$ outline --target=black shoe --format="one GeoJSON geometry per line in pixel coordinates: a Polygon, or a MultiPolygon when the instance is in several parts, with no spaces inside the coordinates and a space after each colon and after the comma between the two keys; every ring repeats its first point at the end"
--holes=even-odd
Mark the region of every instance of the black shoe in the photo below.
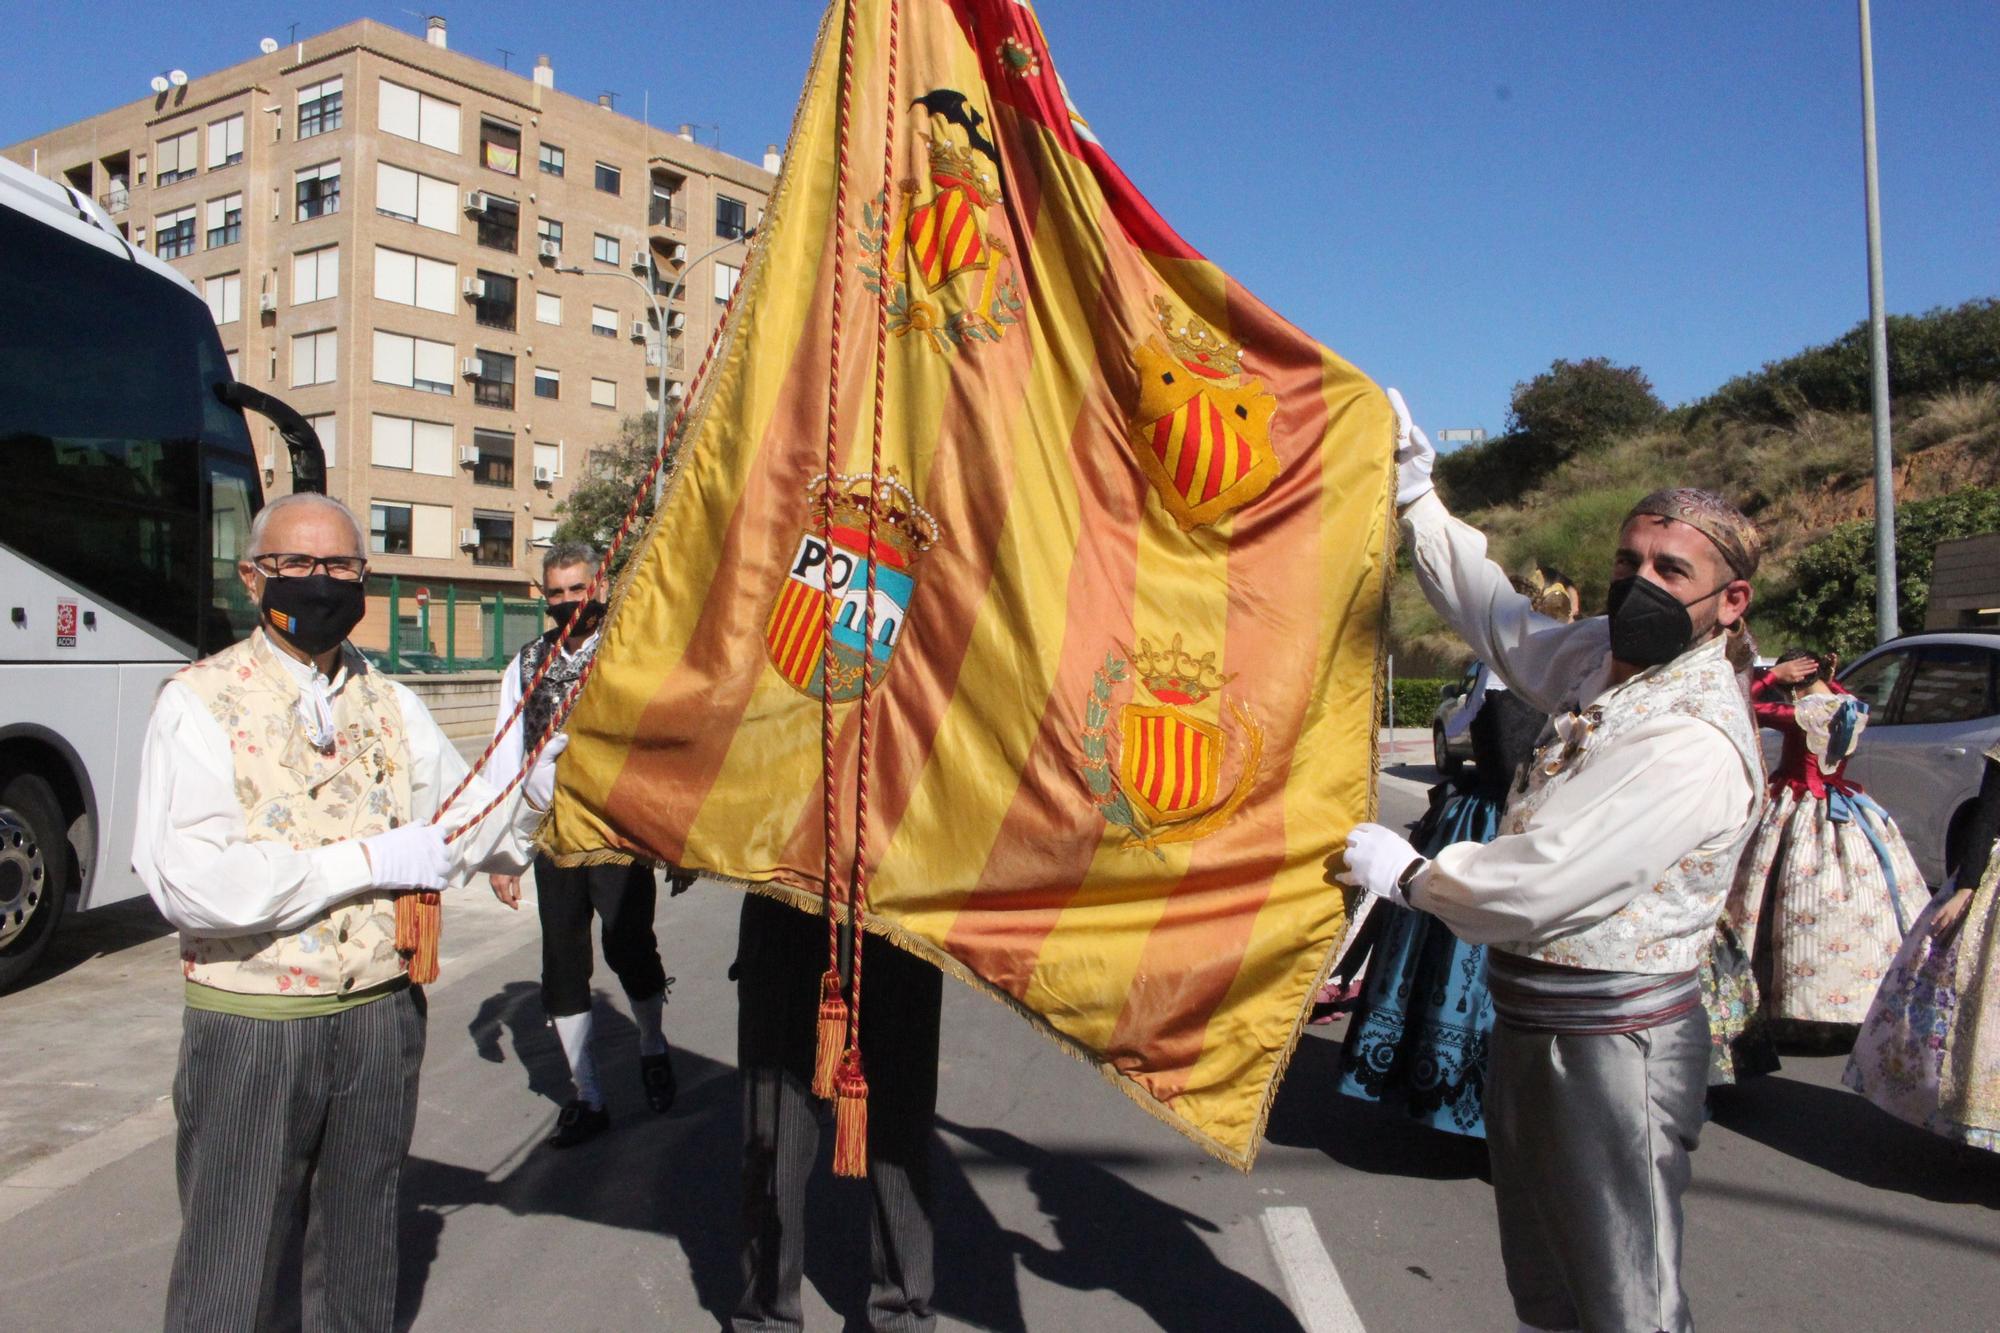
{"type": "Polygon", "coordinates": [[[548,1148],[564,1149],[580,1145],[604,1133],[609,1127],[609,1115],[605,1109],[591,1106],[579,1099],[571,1099],[559,1113],[555,1130],[546,1141],[548,1148]]]}
{"type": "Polygon", "coordinates": [[[674,1105],[677,1089],[676,1080],[668,1053],[640,1057],[639,1069],[642,1088],[648,1104],[654,1113],[666,1113],[674,1105]]]}

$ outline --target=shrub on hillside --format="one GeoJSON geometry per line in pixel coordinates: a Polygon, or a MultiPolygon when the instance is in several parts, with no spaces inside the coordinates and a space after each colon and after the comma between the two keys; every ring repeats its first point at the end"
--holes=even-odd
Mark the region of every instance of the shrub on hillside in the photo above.
{"type": "Polygon", "coordinates": [[[1510,405],[1507,432],[1485,443],[1440,456],[1434,474],[1448,504],[1468,510],[1513,502],[1540,485],[1567,461],[1657,421],[1664,411],[1646,375],[1636,367],[1621,367],[1600,356],[1576,361],[1557,359],[1548,370],[1515,386],[1510,405]]]}
{"type": "MultiPolygon", "coordinates": [[[[1776,596],[1772,616],[1788,632],[1821,651],[1832,650],[1848,658],[1875,645],[1874,601],[1877,587],[1874,565],[1874,524],[1868,519],[1841,525],[1800,552],[1792,565],[1789,585],[1776,596]]],[[[2000,530],[2000,489],[1969,489],[1937,498],[1897,506],[1896,549],[1899,624],[1907,631],[1921,626],[1925,616],[1935,548],[1939,542],[2000,530]]]]}
{"type": "MultiPolygon", "coordinates": [[[[1453,682],[1441,679],[1405,678],[1399,677],[1393,682],[1394,718],[1397,727],[1415,727],[1428,728],[1442,696],[1442,689],[1453,682]]],[[[1386,714],[1382,721],[1386,725],[1386,714]]]]}

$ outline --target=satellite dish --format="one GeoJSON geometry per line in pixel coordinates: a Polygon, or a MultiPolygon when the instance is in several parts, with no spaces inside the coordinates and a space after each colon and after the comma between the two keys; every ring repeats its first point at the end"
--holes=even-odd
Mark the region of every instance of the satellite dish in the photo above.
{"type": "Polygon", "coordinates": [[[156,75],[151,79],[150,86],[155,93],[166,93],[171,86],[167,78],[163,75],[156,75]]]}
{"type": "Polygon", "coordinates": [[[265,37],[260,42],[260,50],[266,55],[274,53],[279,49],[279,43],[273,37],[265,37]]]}
{"type": "Polygon", "coordinates": [[[188,75],[184,70],[174,69],[169,72],[167,78],[172,87],[181,87],[186,85],[188,81],[188,75]]]}

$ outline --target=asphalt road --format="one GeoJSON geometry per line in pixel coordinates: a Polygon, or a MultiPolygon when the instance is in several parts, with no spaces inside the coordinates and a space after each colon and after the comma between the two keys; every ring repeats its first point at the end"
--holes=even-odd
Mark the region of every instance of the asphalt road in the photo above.
{"type": "MultiPolygon", "coordinates": [[[[939,1307],[947,1327],[1118,1330],[1509,1329],[1482,1145],[1422,1129],[1333,1093],[1340,1028],[1313,1028],[1291,1065],[1257,1169],[1245,1177],[1219,1165],[1149,1118],[999,1006],[947,985],[939,1133],[939,1307]]],[[[638,1096],[634,1031],[614,1000],[600,1001],[614,1132],[567,1155],[537,1149],[565,1092],[563,1062],[535,1001],[537,946],[532,912],[506,913],[480,887],[449,901],[443,982],[434,988],[422,1104],[404,1195],[402,1318],[435,1330],[715,1328],[735,1294],[737,1121],[731,982],[737,896],[704,884],[659,906],[659,932],[675,983],[668,1019],[683,1092],[672,1115],[651,1117],[638,1096]]],[[[2000,1252],[2000,1157],[1962,1150],[1891,1120],[1839,1086],[1840,1059],[1790,1056],[1783,1071],[1723,1100],[1696,1156],[1686,1275],[1698,1318],[1709,1329],[1993,1328],[1992,1282],[2000,1252]]],[[[168,1101],[180,1016],[173,942],[143,904],[86,916],[30,986],[0,998],[0,1329],[137,1329],[157,1325],[177,1222],[168,1101]]],[[[832,1329],[863,1302],[867,1232],[865,1188],[822,1176],[813,1195],[807,1326],[832,1329]]],[[[1385,758],[1384,818],[1413,819],[1431,776],[1423,745],[1385,758]]]]}

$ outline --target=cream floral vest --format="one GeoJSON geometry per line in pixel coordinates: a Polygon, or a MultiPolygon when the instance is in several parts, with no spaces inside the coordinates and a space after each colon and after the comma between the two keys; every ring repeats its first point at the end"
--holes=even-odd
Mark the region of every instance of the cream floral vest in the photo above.
{"type": "Polygon", "coordinates": [[[1730,839],[1719,847],[1691,849],[1658,883],[1636,895],[1614,915],[1590,926],[1543,941],[1494,947],[1565,966],[1646,974],[1671,974],[1692,970],[1700,964],[1729,891],[1741,851],[1755,827],[1761,795],[1761,760],[1749,709],[1724,652],[1725,644],[1718,639],[1606,692],[1581,712],[1552,718],[1553,735],[1528,763],[1524,789],[1511,797],[1500,824],[1503,834],[1523,832],[1538,809],[1566,782],[1592,782],[1592,759],[1645,721],[1672,713],[1696,718],[1722,731],[1743,759],[1751,790],[1757,794],[1736,829],[1714,831],[1730,839]]]}
{"type": "MultiPolygon", "coordinates": [[[[380,833],[411,817],[408,737],[398,698],[389,685],[350,650],[345,683],[333,700],[335,735],[330,754],[314,749],[297,710],[299,687],[260,628],[249,639],[184,669],[175,677],[204,703],[227,737],[234,760],[236,790],[250,841],[272,841],[303,849],[380,833]]],[[[393,894],[367,893],[337,903],[321,918],[295,934],[261,932],[231,937],[180,937],[184,974],[194,983],[241,994],[284,996],[341,995],[365,990],[403,975],[406,962],[395,948],[393,894]]]]}

